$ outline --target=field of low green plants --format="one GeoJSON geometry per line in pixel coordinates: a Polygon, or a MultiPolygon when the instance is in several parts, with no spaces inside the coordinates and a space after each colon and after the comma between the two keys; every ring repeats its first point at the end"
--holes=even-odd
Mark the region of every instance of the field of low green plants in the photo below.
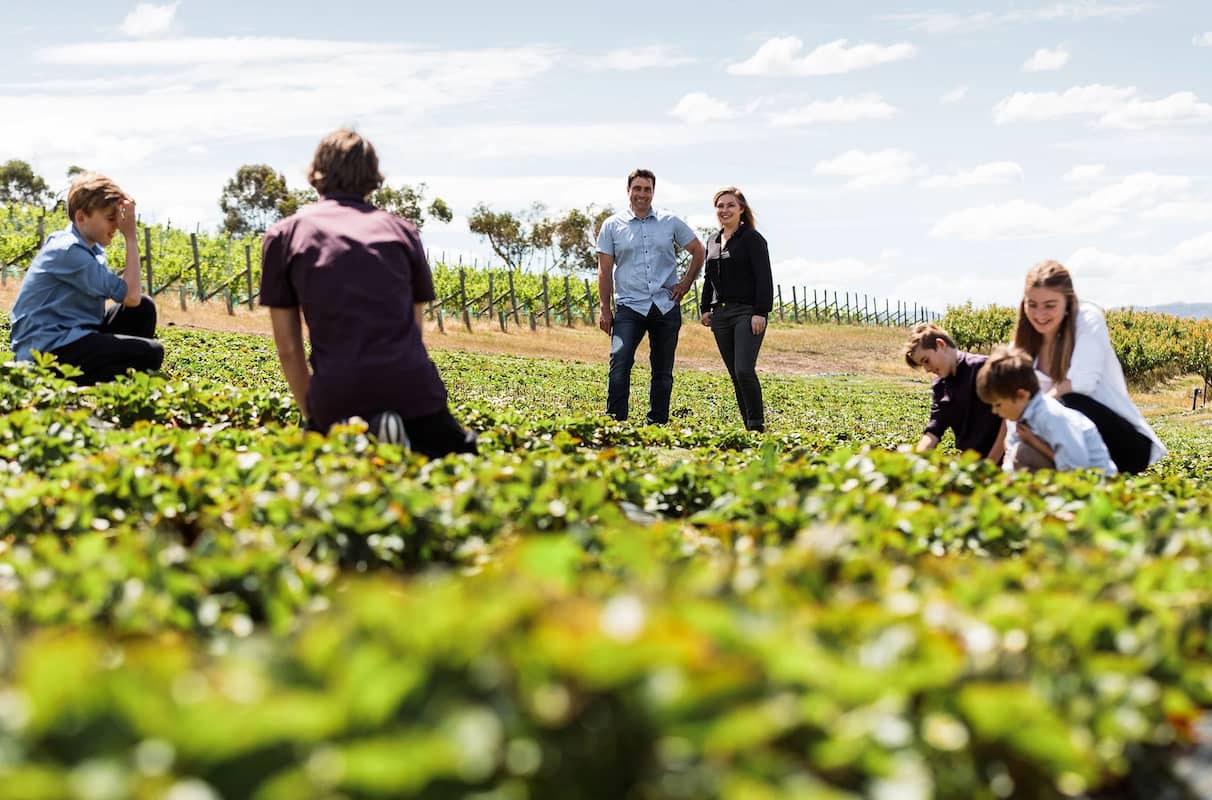
{"type": "MultiPolygon", "coordinates": [[[[905,379],[764,376],[770,434],[749,434],[739,426],[726,374],[678,371],[671,424],[655,428],[604,419],[605,366],[448,351],[435,352],[456,416],[479,432],[481,455],[431,461],[370,440],[354,425],[326,437],[302,433],[268,338],[169,329],[165,372],[80,390],[47,366],[0,365],[0,798],[62,800],[260,798],[693,799],[788,800],[1186,797],[1172,768],[1212,701],[1212,434],[1188,411],[1164,408],[1154,421],[1172,456],[1145,475],[1107,480],[1089,473],[1013,475],[947,450],[922,459],[897,446],[918,439],[928,408],[928,384],[907,369],[905,379]]],[[[644,409],[647,373],[637,367],[631,407],[644,409]]]]}

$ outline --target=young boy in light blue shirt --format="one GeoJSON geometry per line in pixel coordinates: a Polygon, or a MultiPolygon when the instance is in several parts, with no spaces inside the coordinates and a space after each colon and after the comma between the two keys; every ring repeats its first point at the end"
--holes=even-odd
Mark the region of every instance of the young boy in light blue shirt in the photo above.
{"type": "Polygon", "coordinates": [[[1002,467],[1008,471],[1053,468],[1057,470],[1099,469],[1108,475],[1116,475],[1117,469],[1094,423],[1077,411],[1068,408],[1052,397],[1040,392],[1032,357],[1021,348],[1000,346],[994,350],[976,376],[976,393],[982,401],[989,404],[994,413],[1006,420],[1005,456],[1002,467]]]}
{"type": "Polygon", "coordinates": [[[48,237],[25,275],[12,310],[11,345],[17,360],[31,360],[34,351],[56,355],[60,362],[74,365],[83,371],[74,380],[84,386],[110,380],[128,370],[151,371],[160,368],[164,355],[162,344],[155,340],[156,312],[152,299],[142,294],[134,201],[106,176],[88,172],[74,179],[66,200],[70,225],[48,237]],[[127,245],[124,269],[120,276],[108,270],[104,249],[120,231],[127,245]],[[116,303],[107,309],[106,300],[116,303]]]}

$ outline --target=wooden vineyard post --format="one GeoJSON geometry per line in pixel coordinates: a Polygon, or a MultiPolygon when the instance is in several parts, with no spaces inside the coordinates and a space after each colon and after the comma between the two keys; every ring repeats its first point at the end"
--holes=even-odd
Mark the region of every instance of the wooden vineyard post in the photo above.
{"type": "Polygon", "coordinates": [[[234,315],[234,304],[230,280],[224,291],[227,311],[229,315],[234,315]]]}
{"type": "Polygon", "coordinates": [[[550,308],[548,276],[544,273],[542,280],[542,289],[543,311],[546,328],[551,328],[550,308]]]}
{"type": "Polygon", "coordinates": [[[40,217],[37,224],[37,230],[38,248],[40,249],[45,240],[44,219],[40,217]]]}
{"type": "Polygon", "coordinates": [[[436,311],[436,319],[439,331],[439,332],[444,334],[444,314],[443,309],[439,308],[436,311]]]}
{"type": "Polygon", "coordinates": [[[466,292],[466,276],[465,269],[460,266],[460,301],[461,315],[466,329],[469,333],[472,332],[472,327],[468,308],[466,292]]]}
{"type": "Polygon", "coordinates": [[[203,296],[203,285],[201,273],[199,252],[196,233],[190,233],[191,247],[195,277],[195,285],[196,295],[200,303],[203,296]]]}
{"type": "Polygon", "coordinates": [[[183,312],[187,310],[187,302],[186,298],[187,290],[185,284],[181,283],[179,286],[179,295],[180,307],[183,312]]]}
{"type": "Polygon", "coordinates": [[[777,297],[779,321],[784,322],[784,312],[781,285],[777,286],[777,297]]]}
{"type": "Polygon", "coordinates": [[[792,300],[794,320],[797,325],[800,321],[797,294],[797,289],[793,284],[792,289],[792,300]]]}
{"type": "Polygon", "coordinates": [[[566,322],[567,327],[573,327],[573,312],[572,299],[570,285],[570,277],[565,274],[564,281],[565,294],[566,322]]]}
{"type": "Polygon", "coordinates": [[[488,273],[488,291],[487,314],[489,320],[496,318],[496,312],[494,297],[494,276],[491,270],[488,273]]]}
{"type": "Polygon", "coordinates": [[[507,271],[508,279],[510,299],[514,321],[515,325],[520,326],[519,311],[514,282],[514,277],[513,270],[507,271]]]}
{"type": "Polygon", "coordinates": [[[248,293],[248,304],[250,312],[255,309],[254,300],[253,283],[251,263],[251,245],[246,244],[245,248],[246,260],[246,281],[248,293]]]}
{"type": "Polygon", "coordinates": [[[585,297],[585,301],[587,306],[589,322],[591,326],[596,325],[596,317],[593,298],[588,278],[584,279],[585,297]]]}
{"type": "Polygon", "coordinates": [[[506,332],[506,324],[507,316],[506,311],[502,310],[498,313],[499,324],[500,330],[502,333],[506,332]]]}
{"type": "Polygon", "coordinates": [[[146,268],[147,288],[147,292],[150,296],[154,294],[153,283],[153,271],[152,256],[150,234],[150,228],[145,226],[144,229],[144,255],[146,268]]]}

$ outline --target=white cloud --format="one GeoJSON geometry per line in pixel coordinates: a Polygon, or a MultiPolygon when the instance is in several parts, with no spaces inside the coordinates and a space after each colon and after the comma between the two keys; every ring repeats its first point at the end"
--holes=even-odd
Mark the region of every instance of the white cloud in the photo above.
{"type": "Polygon", "coordinates": [[[1212,201],[1175,201],[1163,203],[1143,213],[1142,218],[1153,219],[1199,222],[1212,222],[1212,201]]]}
{"type": "Polygon", "coordinates": [[[814,167],[815,174],[848,177],[848,187],[858,189],[902,184],[922,172],[923,168],[912,153],[897,149],[886,149],[881,151],[869,152],[850,150],[835,158],[818,162],[814,167]]]}
{"type": "Polygon", "coordinates": [[[1020,165],[1014,162],[987,162],[968,170],[962,170],[949,174],[932,176],[920,181],[922,188],[961,188],[1014,183],[1023,181],[1024,174],[1020,165]]]}
{"type": "Polygon", "coordinates": [[[1020,199],[1001,204],[964,209],[947,215],[934,226],[930,236],[939,239],[958,239],[972,241],[989,241],[1069,234],[1088,234],[1106,231],[1120,224],[1132,211],[1145,211],[1153,206],[1162,198],[1169,198],[1189,187],[1192,179],[1186,177],[1139,173],[1125,178],[1113,185],[1100,189],[1065,206],[1053,207],[1020,199]]]}
{"type": "Polygon", "coordinates": [[[175,2],[167,5],[157,5],[149,3],[140,3],[124,18],[119,30],[125,35],[138,38],[160,36],[169,32],[172,28],[179,2],[175,2]]]}
{"type": "Polygon", "coordinates": [[[44,63],[139,68],[140,80],[112,80],[85,94],[68,84],[21,94],[0,95],[7,116],[37,121],[24,126],[0,126],[0,152],[20,152],[34,159],[76,161],[119,168],[159,154],[180,153],[195,145],[213,146],[238,141],[267,141],[290,137],[317,137],[339,125],[356,124],[377,139],[377,132],[415,127],[437,109],[500,99],[551,69],[560,55],[553,49],[527,47],[472,50],[441,50],[388,44],[287,39],[184,39],[105,43],[37,50],[36,57],[44,63]],[[235,113],[232,109],[255,109],[255,113],[235,113]],[[128,119],[140,120],[133,130],[128,119]]]}
{"type": "Polygon", "coordinates": [[[884,101],[880,96],[871,93],[853,97],[838,97],[830,101],[818,101],[799,107],[771,113],[769,117],[771,124],[778,127],[803,125],[826,122],[847,122],[874,119],[884,119],[897,115],[898,109],[884,101]]]}
{"type": "Polygon", "coordinates": [[[697,63],[698,59],[681,53],[671,47],[663,45],[656,45],[644,47],[619,49],[607,52],[603,56],[590,59],[590,64],[599,68],[622,71],[637,71],[646,69],[682,66],[697,63]]]}
{"type": "Polygon", "coordinates": [[[1033,54],[1023,65],[1023,70],[1029,72],[1055,71],[1064,67],[1069,62],[1070,54],[1063,46],[1052,50],[1044,48],[1037,49],[1033,54]]]}
{"type": "Polygon", "coordinates": [[[960,86],[947,92],[942,96],[941,101],[944,104],[955,104],[960,102],[966,97],[968,90],[968,86],[960,86]]]}
{"type": "Polygon", "coordinates": [[[1212,122],[1212,104],[1203,102],[1192,92],[1178,92],[1159,100],[1143,99],[1134,87],[1120,87],[1095,84],[1070,88],[1063,92],[1018,92],[1002,100],[992,109],[995,123],[1052,121],[1066,117],[1090,117],[1092,126],[1124,130],[1135,130],[1184,124],[1212,122]]]}
{"type": "Polygon", "coordinates": [[[692,92],[682,97],[669,113],[675,117],[689,123],[700,123],[734,119],[739,113],[726,102],[702,92],[692,92]]]}
{"type": "Polygon", "coordinates": [[[1075,166],[1065,173],[1061,180],[1067,183],[1082,183],[1094,180],[1102,176],[1106,170],[1106,164],[1082,164],[1075,166]]]}
{"type": "Polygon", "coordinates": [[[913,29],[933,34],[960,34],[1024,23],[1063,21],[1082,22],[1092,19],[1105,18],[1113,19],[1124,18],[1149,11],[1156,5],[1151,2],[1125,3],[1108,5],[1089,2],[1057,2],[1047,6],[1019,9],[1003,13],[983,12],[964,14],[933,12],[886,15],[882,19],[907,24],[913,29]]]}
{"type": "Polygon", "coordinates": [[[1212,47],[1212,31],[1208,31],[1200,35],[1196,35],[1193,39],[1193,44],[1198,47],[1212,47]]]}
{"type": "Polygon", "coordinates": [[[1080,293],[1080,282],[1083,277],[1095,278],[1105,294],[1092,299],[1105,305],[1129,305],[1139,307],[1165,302],[1188,300],[1192,297],[1205,296],[1212,292],[1212,233],[1206,233],[1181,242],[1165,253],[1135,253],[1123,255],[1088,246],[1075,251],[1065,262],[1072,272],[1080,293]]]}
{"type": "Polygon", "coordinates": [[[789,76],[814,76],[840,74],[915,57],[917,50],[911,43],[900,43],[887,46],[862,42],[850,47],[847,39],[839,39],[820,46],[803,56],[804,42],[795,36],[772,38],[760,46],[754,55],[747,60],[729,65],[727,71],[734,75],[774,77],[789,76]]]}

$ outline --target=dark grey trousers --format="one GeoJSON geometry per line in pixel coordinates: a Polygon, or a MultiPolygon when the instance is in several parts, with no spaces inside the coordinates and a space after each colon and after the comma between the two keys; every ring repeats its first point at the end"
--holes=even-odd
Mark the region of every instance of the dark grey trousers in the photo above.
{"type": "Polygon", "coordinates": [[[756,336],[752,333],[751,322],[754,306],[742,304],[719,303],[712,313],[711,328],[722,358],[732,380],[737,402],[745,427],[749,430],[764,431],[764,410],[761,386],[756,373],[756,363],[765,333],[756,336]]]}

